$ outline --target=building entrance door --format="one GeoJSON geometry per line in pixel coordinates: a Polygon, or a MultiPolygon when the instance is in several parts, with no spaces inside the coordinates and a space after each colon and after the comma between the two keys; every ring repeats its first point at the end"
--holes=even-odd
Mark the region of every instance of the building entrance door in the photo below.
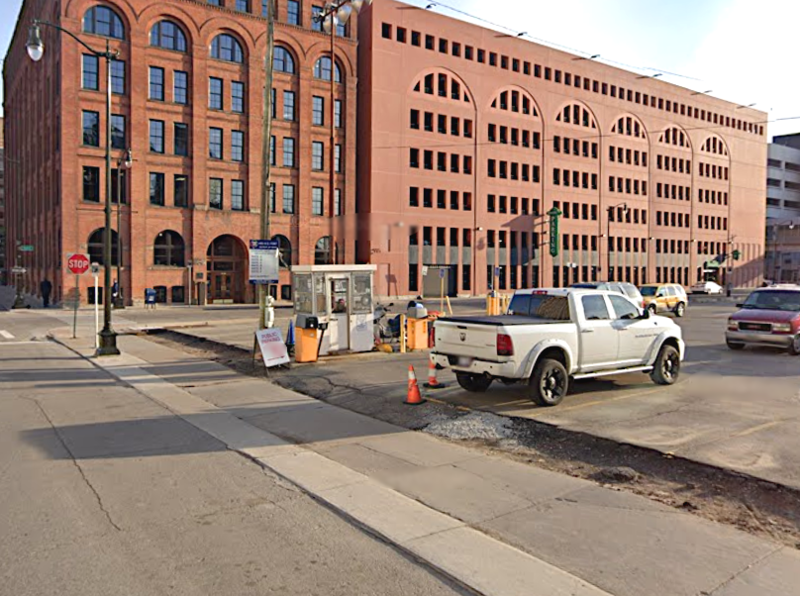
{"type": "Polygon", "coordinates": [[[229,303],[233,302],[233,276],[229,273],[211,271],[209,280],[211,285],[209,295],[212,302],[217,303],[229,303]]]}
{"type": "Polygon", "coordinates": [[[219,237],[212,242],[207,252],[208,301],[212,304],[237,303],[244,303],[245,291],[245,277],[247,261],[246,249],[238,239],[229,235],[219,237]]]}

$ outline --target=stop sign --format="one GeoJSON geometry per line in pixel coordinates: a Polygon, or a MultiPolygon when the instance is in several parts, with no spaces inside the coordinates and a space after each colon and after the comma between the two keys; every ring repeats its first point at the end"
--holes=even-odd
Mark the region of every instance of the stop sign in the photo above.
{"type": "Polygon", "coordinates": [[[87,272],[90,267],[90,261],[88,255],[79,253],[71,253],[67,255],[67,268],[72,274],[81,275],[87,272]]]}

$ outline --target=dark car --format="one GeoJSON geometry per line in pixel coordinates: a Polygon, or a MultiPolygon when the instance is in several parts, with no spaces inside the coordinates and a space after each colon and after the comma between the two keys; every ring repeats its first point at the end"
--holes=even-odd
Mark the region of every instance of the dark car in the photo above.
{"type": "Polygon", "coordinates": [[[740,309],[728,319],[726,338],[727,346],[734,351],[742,349],[747,345],[754,345],[784,348],[792,355],[800,355],[800,286],[773,286],[753,291],[745,302],[738,305],[740,309]]]}

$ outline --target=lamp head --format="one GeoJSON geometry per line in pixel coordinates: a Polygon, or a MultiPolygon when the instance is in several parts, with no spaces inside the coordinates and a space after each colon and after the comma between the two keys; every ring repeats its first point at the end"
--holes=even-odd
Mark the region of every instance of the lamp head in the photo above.
{"type": "Polygon", "coordinates": [[[323,29],[326,34],[330,34],[333,28],[339,24],[339,18],[334,14],[330,14],[324,19],[323,24],[323,29]]]}
{"type": "Polygon", "coordinates": [[[359,11],[364,7],[372,4],[372,0],[352,0],[350,4],[354,10],[359,11]]]}
{"type": "Polygon", "coordinates": [[[29,29],[29,35],[26,47],[29,57],[35,62],[40,61],[44,53],[44,45],[41,36],[40,28],[38,24],[34,22],[29,29]]]}
{"type": "Polygon", "coordinates": [[[337,12],[337,17],[340,24],[346,24],[350,17],[354,9],[348,4],[344,4],[340,6],[337,12]]]}
{"type": "Polygon", "coordinates": [[[133,162],[132,152],[130,148],[128,148],[125,154],[124,159],[124,165],[126,169],[128,169],[132,168],[133,162]]]}

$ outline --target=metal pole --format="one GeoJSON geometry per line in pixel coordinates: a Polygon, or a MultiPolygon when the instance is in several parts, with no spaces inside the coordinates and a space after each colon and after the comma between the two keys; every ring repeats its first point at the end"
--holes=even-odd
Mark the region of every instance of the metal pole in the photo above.
{"type": "Polygon", "coordinates": [[[330,134],[330,161],[329,165],[330,175],[330,189],[329,206],[330,228],[330,238],[329,251],[331,264],[336,264],[335,211],[335,107],[336,100],[335,87],[335,78],[336,66],[334,54],[335,50],[336,23],[335,19],[336,15],[336,5],[332,4],[331,7],[332,11],[330,17],[331,30],[330,43],[331,77],[330,134]]]}
{"type": "Polygon", "coordinates": [[[94,289],[95,293],[94,298],[95,328],[95,349],[99,348],[99,317],[98,298],[99,300],[98,291],[98,286],[99,276],[96,274],[93,275],[94,281],[94,289]]]}
{"type": "Polygon", "coordinates": [[[115,308],[124,308],[124,300],[122,294],[122,281],[121,277],[122,257],[122,233],[121,229],[122,189],[122,160],[117,160],[117,232],[118,236],[116,277],[117,281],[118,295],[117,294],[115,308]]]}
{"type": "MultiPolygon", "coordinates": [[[[75,275],[75,288],[73,297],[74,301],[73,324],[73,332],[72,339],[77,339],[77,326],[78,310],[80,299],[79,279],[79,275],[75,275]]],[[[97,340],[96,338],[95,345],[97,345],[97,340]]]]}
{"type": "Polygon", "coordinates": [[[112,328],[112,319],[110,295],[111,291],[112,232],[111,224],[111,126],[111,55],[109,41],[106,41],[106,51],[104,56],[106,63],[106,143],[105,147],[106,177],[105,223],[104,232],[104,245],[103,249],[104,259],[104,321],[103,328],[100,333],[99,344],[97,351],[97,356],[116,355],[120,354],[116,340],[116,335],[112,328]]]}
{"type": "MultiPolygon", "coordinates": [[[[261,200],[261,238],[266,240],[270,239],[271,229],[270,179],[270,172],[271,164],[270,155],[272,120],[272,94],[274,63],[274,26],[275,0],[268,0],[267,31],[267,51],[265,61],[265,72],[264,103],[262,131],[262,177],[261,200]]],[[[259,331],[266,328],[266,306],[268,290],[268,285],[258,285],[259,319],[259,331]]],[[[254,355],[257,345],[257,341],[254,347],[254,355]]]]}
{"type": "Polygon", "coordinates": [[[606,275],[607,281],[613,281],[611,278],[611,262],[610,258],[611,248],[611,235],[610,237],[612,207],[608,207],[607,210],[607,252],[606,275]]]}

